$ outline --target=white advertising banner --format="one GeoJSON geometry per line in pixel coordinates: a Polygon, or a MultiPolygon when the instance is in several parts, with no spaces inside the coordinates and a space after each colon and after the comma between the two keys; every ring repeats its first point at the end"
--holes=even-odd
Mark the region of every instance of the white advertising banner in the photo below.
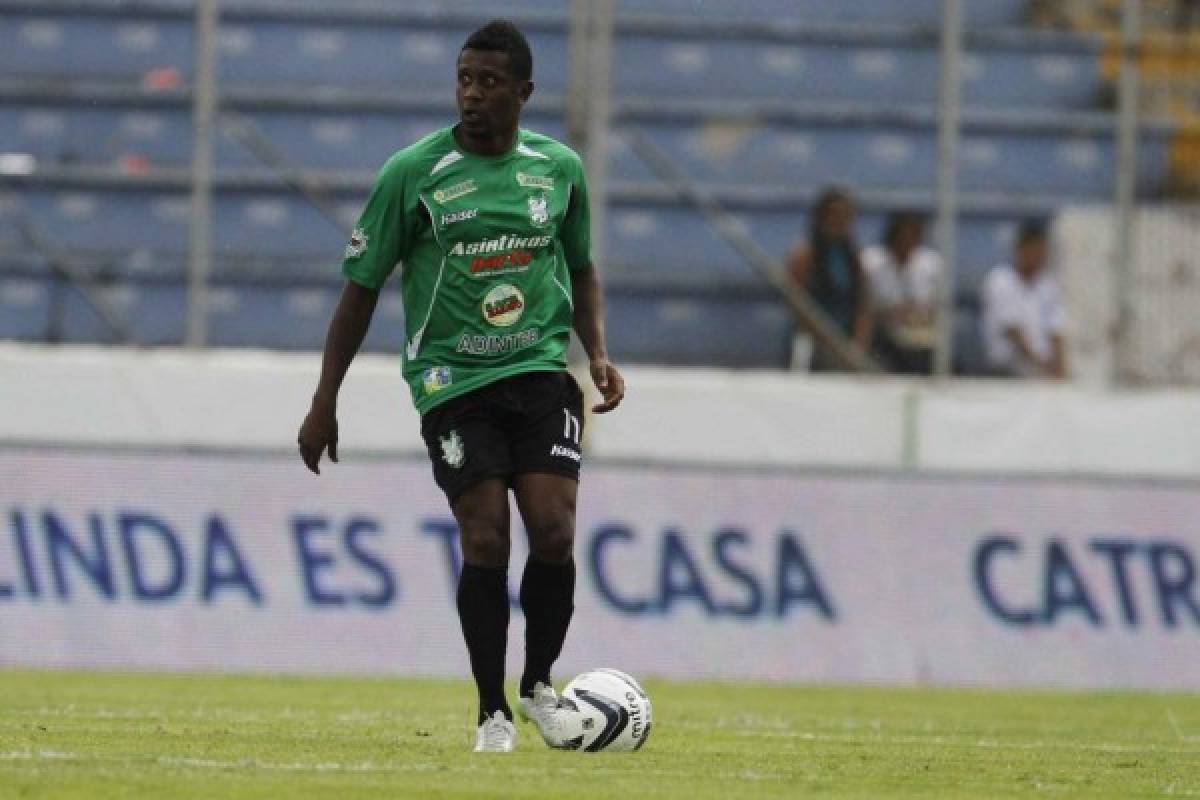
{"type": "MultiPolygon", "coordinates": [[[[668,469],[586,465],[579,512],[577,609],[559,675],[606,663],[642,675],[746,680],[1200,688],[1200,486],[1168,484],[668,469]]],[[[376,460],[327,466],[319,478],[306,473],[297,459],[274,455],[91,452],[12,447],[0,450],[0,666],[467,675],[453,599],[459,560],[452,519],[422,460],[376,460]]],[[[515,670],[522,651],[522,617],[514,608],[509,657],[515,670]]],[[[525,551],[517,525],[510,576],[514,595],[525,551]]]]}

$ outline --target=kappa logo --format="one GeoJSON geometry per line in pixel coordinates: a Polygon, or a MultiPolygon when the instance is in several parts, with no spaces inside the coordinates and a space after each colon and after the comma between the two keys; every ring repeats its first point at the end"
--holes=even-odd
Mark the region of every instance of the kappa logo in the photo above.
{"type": "Polygon", "coordinates": [[[478,187],[475,179],[468,179],[444,189],[436,190],[433,194],[434,200],[440,204],[446,203],[477,191],[478,187]]]}
{"type": "Polygon", "coordinates": [[[442,215],[441,220],[441,226],[446,227],[459,222],[471,220],[478,217],[479,210],[477,209],[467,209],[452,213],[442,215]]]}
{"type": "Polygon", "coordinates": [[[534,226],[543,227],[549,223],[548,201],[545,195],[535,195],[528,198],[528,204],[531,222],[534,226]]]}
{"type": "Polygon", "coordinates": [[[439,438],[442,451],[442,455],[443,459],[448,466],[454,469],[461,468],[465,460],[465,450],[463,441],[456,430],[452,430],[448,435],[439,438]]]}
{"type": "Polygon", "coordinates": [[[368,250],[369,238],[365,231],[361,228],[355,228],[345,249],[344,256],[347,259],[356,259],[360,257],[368,250]]]}
{"type": "Polygon", "coordinates": [[[552,457],[564,457],[572,460],[576,462],[581,462],[581,453],[577,450],[566,447],[556,444],[554,444],[549,452],[552,457]]]}
{"type": "Polygon", "coordinates": [[[523,187],[540,189],[545,190],[554,190],[554,178],[547,176],[532,175],[522,172],[517,172],[516,179],[519,185],[523,187]]]}

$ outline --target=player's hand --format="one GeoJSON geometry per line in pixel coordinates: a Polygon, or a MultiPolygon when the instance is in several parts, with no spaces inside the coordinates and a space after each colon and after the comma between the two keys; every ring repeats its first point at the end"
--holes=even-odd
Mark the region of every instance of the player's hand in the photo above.
{"type": "Polygon", "coordinates": [[[621,402],[625,393],[625,381],[615,366],[606,359],[593,359],[590,365],[590,371],[594,384],[601,394],[604,401],[592,407],[594,413],[606,413],[616,408],[621,402]]]}
{"type": "Polygon", "coordinates": [[[300,455],[308,469],[316,474],[320,474],[319,463],[323,451],[327,448],[331,461],[337,462],[338,425],[335,405],[315,400],[299,431],[298,440],[300,455]]]}

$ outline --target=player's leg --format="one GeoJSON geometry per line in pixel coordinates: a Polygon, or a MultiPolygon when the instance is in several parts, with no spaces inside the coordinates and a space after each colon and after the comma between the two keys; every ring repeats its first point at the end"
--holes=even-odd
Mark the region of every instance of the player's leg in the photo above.
{"type": "MultiPolygon", "coordinates": [[[[510,733],[512,713],[503,692],[504,668],[509,612],[507,569],[510,548],[507,486],[512,467],[507,435],[494,420],[495,393],[486,388],[449,401],[426,413],[422,419],[422,434],[428,449],[436,482],[445,493],[458,524],[464,560],[457,592],[457,607],[479,695],[480,741],[486,732],[500,726],[490,724],[499,711],[510,733]]],[[[512,749],[489,741],[483,749],[512,749]]]]}
{"type": "Polygon", "coordinates": [[[457,593],[457,607],[479,696],[479,724],[500,710],[511,721],[512,715],[504,694],[504,668],[509,618],[509,602],[507,586],[507,571],[510,546],[507,486],[503,480],[492,478],[476,484],[463,492],[453,504],[453,513],[459,525],[463,562],[457,593]]]}
{"type": "Polygon", "coordinates": [[[555,474],[527,473],[516,476],[514,488],[519,510],[528,533],[530,554],[525,567],[520,588],[520,602],[526,618],[526,661],[520,684],[520,695],[531,696],[537,683],[551,686],[550,671],[561,652],[574,608],[573,602],[576,574],[573,552],[576,502],[578,484],[575,479],[555,474]]]}
{"type": "Polygon", "coordinates": [[[536,722],[545,741],[553,747],[567,746],[566,729],[559,702],[550,682],[551,670],[562,649],[573,611],[575,568],[573,556],[576,499],[581,457],[583,395],[567,372],[527,375],[513,388],[521,413],[512,433],[513,484],[519,509],[529,536],[530,554],[522,579],[520,598],[526,621],[526,664],[522,675],[519,708],[522,715],[536,722]]]}

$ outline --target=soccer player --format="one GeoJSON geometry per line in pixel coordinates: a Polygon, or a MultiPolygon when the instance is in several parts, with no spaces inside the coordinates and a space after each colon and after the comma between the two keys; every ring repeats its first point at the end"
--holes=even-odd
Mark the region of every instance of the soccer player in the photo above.
{"type": "Polygon", "coordinates": [[[347,281],[328,331],[318,388],[298,436],[301,457],[315,474],[324,449],[337,462],[336,398],[342,380],[367,331],[381,288],[399,261],[406,329],[403,372],[418,411],[435,481],[444,492],[459,526],[464,562],[457,592],[457,608],[480,701],[475,751],[512,751],[517,736],[503,686],[508,621],[509,489],[513,492],[529,538],[530,554],[518,593],[526,619],[526,658],[517,707],[551,746],[564,746],[562,707],[551,684],[551,669],[562,647],[573,610],[575,567],[572,555],[583,427],[583,394],[566,369],[566,351],[573,326],[590,360],[590,375],[603,400],[592,409],[599,414],[615,409],[625,394],[624,380],[607,356],[601,289],[591,261],[588,195],[580,158],[563,143],[519,127],[520,113],[533,92],[531,51],[524,36],[511,22],[496,19],[468,36],[457,62],[458,122],[399,151],[385,163],[347,247],[342,269],[347,281]]]}

